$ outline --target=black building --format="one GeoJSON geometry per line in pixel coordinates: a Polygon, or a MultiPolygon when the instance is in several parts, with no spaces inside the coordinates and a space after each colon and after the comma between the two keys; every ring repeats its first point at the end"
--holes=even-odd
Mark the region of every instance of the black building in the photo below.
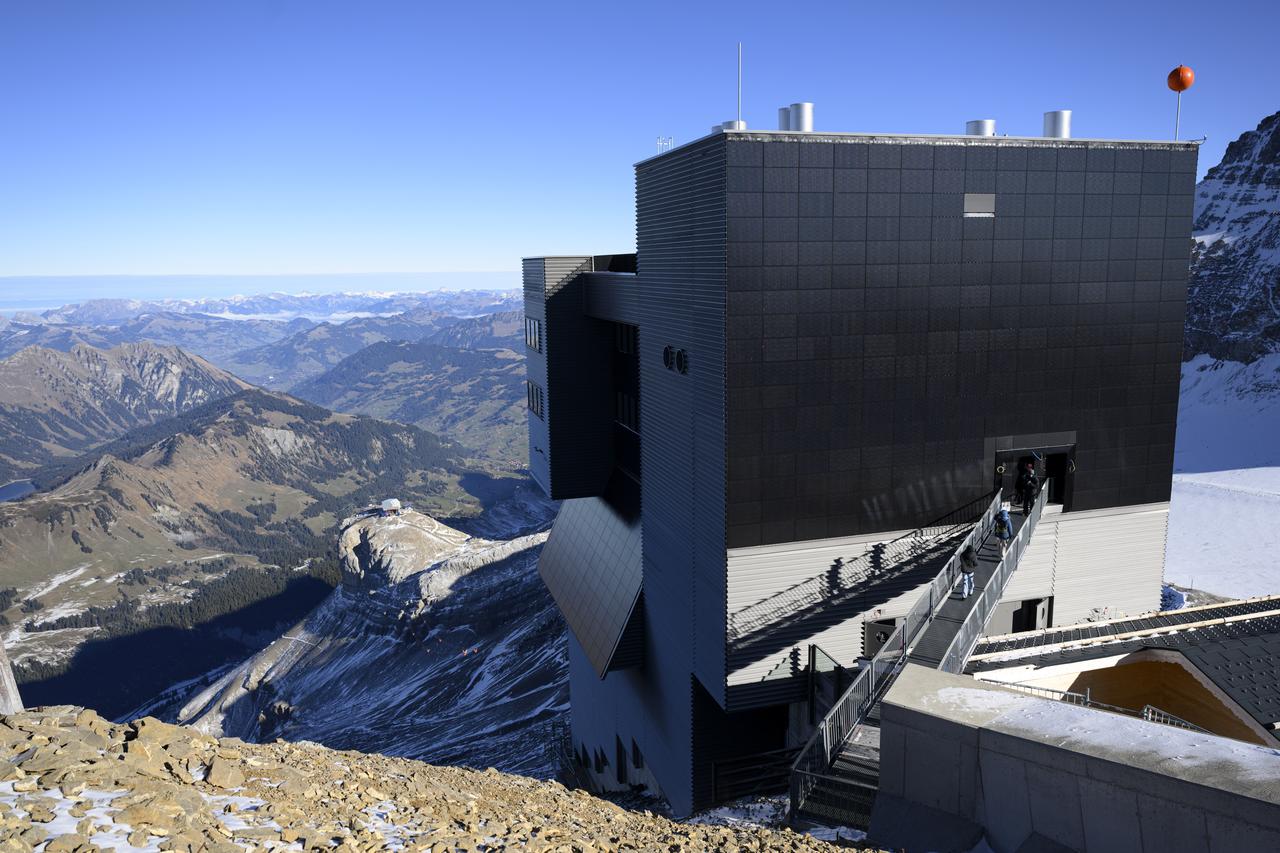
{"type": "Polygon", "coordinates": [[[794,664],[811,643],[847,664],[870,648],[869,622],[892,622],[897,601],[912,585],[849,605],[837,620],[744,639],[733,617],[823,573],[834,555],[857,554],[1008,484],[1017,464],[1030,460],[1054,480],[1057,536],[1028,555],[1044,564],[1007,596],[1013,627],[1029,604],[1057,625],[1078,620],[1093,607],[1134,611],[1158,600],[1172,465],[1197,147],[1187,143],[967,136],[919,136],[726,130],[637,164],[637,255],[525,259],[524,277],[529,353],[530,467],[543,489],[564,503],[539,567],[570,626],[572,725],[577,758],[600,784],[656,786],[681,815],[723,796],[718,774],[744,755],[785,748],[805,733],[804,696],[794,664]]]}

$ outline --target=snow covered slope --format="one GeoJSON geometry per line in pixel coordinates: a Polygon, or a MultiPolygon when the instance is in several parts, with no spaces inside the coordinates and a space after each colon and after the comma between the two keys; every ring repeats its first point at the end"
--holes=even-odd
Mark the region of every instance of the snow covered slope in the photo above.
{"type": "Polygon", "coordinates": [[[1280,592],[1280,354],[1271,354],[1247,365],[1236,362],[1219,362],[1202,355],[1183,365],[1174,479],[1169,525],[1165,580],[1228,597],[1248,597],[1280,592]]]}
{"type": "Polygon", "coordinates": [[[1188,300],[1186,347],[1188,357],[1204,352],[1219,358],[1248,362],[1264,354],[1280,351],[1280,111],[1264,119],[1255,130],[1246,132],[1229,146],[1223,160],[1208,172],[1196,189],[1194,231],[1195,235],[1188,300]]]}
{"type": "Polygon", "coordinates": [[[539,775],[550,771],[548,727],[568,706],[563,624],[536,571],[536,559],[546,535],[545,530],[506,541],[471,536],[411,510],[399,518],[358,517],[345,522],[340,545],[345,578],[333,595],[304,621],[259,654],[219,679],[184,706],[177,718],[211,734],[266,742],[278,737],[319,742],[327,746],[539,775]]]}

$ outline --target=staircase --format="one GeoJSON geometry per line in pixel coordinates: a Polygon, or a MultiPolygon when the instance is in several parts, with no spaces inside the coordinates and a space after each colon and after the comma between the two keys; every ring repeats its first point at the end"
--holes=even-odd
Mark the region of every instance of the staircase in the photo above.
{"type": "Polygon", "coordinates": [[[820,723],[791,768],[790,813],[793,823],[812,822],[868,827],[879,779],[879,703],[907,661],[959,673],[981,636],[1027,546],[1051,491],[1046,481],[1028,517],[1015,516],[1015,536],[1005,554],[990,536],[1002,499],[997,493],[983,514],[881,649],[856,675],[853,682],[820,723]],[[958,575],[960,554],[971,544],[980,555],[974,594],[964,601],[951,593],[958,575]]]}

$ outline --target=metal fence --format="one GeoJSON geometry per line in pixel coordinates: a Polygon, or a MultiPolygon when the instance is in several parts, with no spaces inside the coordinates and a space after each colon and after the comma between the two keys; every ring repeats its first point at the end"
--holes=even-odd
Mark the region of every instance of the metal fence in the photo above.
{"type": "Polygon", "coordinates": [[[905,617],[901,620],[880,651],[858,672],[850,686],[820,722],[791,767],[790,812],[795,820],[814,788],[825,778],[835,758],[854,730],[903,666],[915,643],[949,596],[957,574],[961,553],[971,545],[979,546],[988,533],[1001,506],[1001,495],[997,493],[989,497],[985,511],[905,617]]]}
{"type": "Polygon", "coordinates": [[[1089,690],[1082,694],[1077,692],[1059,690],[1051,688],[1014,682],[989,682],[1040,697],[1058,700],[1090,708],[1142,719],[1146,721],[1175,727],[1204,734],[1213,734],[1188,721],[1148,704],[1139,711],[1093,700],[1089,690]]]}
{"type": "Polygon", "coordinates": [[[938,541],[957,534],[980,518],[991,497],[990,493],[972,501],[923,526],[886,543],[881,543],[848,562],[841,561],[835,568],[834,574],[826,572],[801,582],[730,615],[727,633],[731,643],[829,598],[833,579],[840,589],[850,589],[867,580],[881,575],[925,552],[938,541]]]}
{"type": "Polygon", "coordinates": [[[1047,503],[1050,492],[1050,480],[1046,480],[1041,488],[1030,515],[1025,520],[1015,537],[943,655],[938,669],[949,673],[960,673],[977,643],[981,638],[987,623],[1003,594],[1009,578],[1017,567],[1022,554],[1029,545],[1031,537],[1047,503]]]}

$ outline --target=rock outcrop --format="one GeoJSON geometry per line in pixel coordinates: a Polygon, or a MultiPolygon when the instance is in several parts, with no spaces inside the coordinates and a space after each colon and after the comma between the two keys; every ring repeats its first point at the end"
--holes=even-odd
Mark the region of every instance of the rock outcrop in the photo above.
{"type": "MultiPolygon", "coordinates": [[[[497,767],[507,771],[543,775],[551,770],[550,727],[568,705],[563,621],[537,575],[536,560],[547,533],[538,532],[505,540],[471,536],[419,512],[408,510],[396,517],[363,516],[346,520],[339,535],[343,581],[324,603],[270,646],[187,701],[175,718],[210,734],[264,742],[279,737],[411,757],[439,763],[497,767]]],[[[549,506],[544,502],[526,504],[523,518],[504,516],[505,530],[546,529],[549,506]]]]}
{"type": "Polygon", "coordinates": [[[0,717],[0,852],[82,853],[113,848],[225,853],[246,849],[336,850],[345,853],[391,849],[433,851],[526,849],[568,851],[819,851],[836,849],[825,842],[784,829],[676,823],[645,811],[632,811],[561,785],[497,772],[435,767],[411,760],[330,750],[314,744],[277,742],[263,746],[214,737],[148,718],[117,726],[88,710],[65,706],[0,717]]]}
{"type": "Polygon", "coordinates": [[[23,706],[16,682],[12,673],[11,667],[2,643],[0,643],[0,714],[7,714],[16,713],[22,710],[23,706]]]}
{"type": "Polygon", "coordinates": [[[1230,144],[1221,162],[1209,170],[1196,189],[1193,249],[1186,324],[1186,358],[1203,353],[1215,358],[1248,363],[1266,354],[1280,352],[1280,113],[1275,113],[1230,144]]]}

